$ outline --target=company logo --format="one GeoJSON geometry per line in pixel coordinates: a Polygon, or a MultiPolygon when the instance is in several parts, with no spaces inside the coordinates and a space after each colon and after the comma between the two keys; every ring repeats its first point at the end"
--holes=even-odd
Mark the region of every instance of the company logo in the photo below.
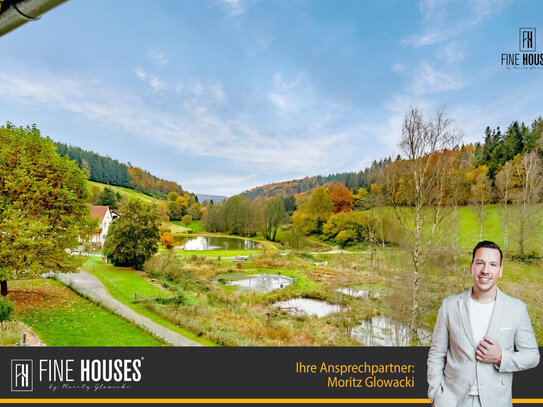
{"type": "Polygon", "coordinates": [[[27,359],[11,359],[11,392],[29,392],[34,391],[34,379],[39,389],[47,385],[50,391],[75,390],[91,391],[128,390],[132,388],[132,384],[142,381],[142,366],[144,358],[135,359],[41,359],[37,360],[27,359]],[[34,361],[36,362],[36,377],[33,371],[34,361]]]}
{"type": "Polygon", "coordinates": [[[536,52],[536,28],[519,28],[519,52],[536,52]]]}
{"type": "Polygon", "coordinates": [[[33,391],[33,361],[26,359],[19,359],[17,360],[11,360],[11,391],[14,392],[19,391],[23,392],[24,391],[29,392],[33,391]]]}
{"type": "Polygon", "coordinates": [[[543,69],[543,53],[536,53],[536,28],[530,27],[528,28],[522,26],[519,30],[518,42],[519,40],[519,52],[515,53],[505,52],[501,54],[501,65],[509,70],[526,70],[543,69]]]}

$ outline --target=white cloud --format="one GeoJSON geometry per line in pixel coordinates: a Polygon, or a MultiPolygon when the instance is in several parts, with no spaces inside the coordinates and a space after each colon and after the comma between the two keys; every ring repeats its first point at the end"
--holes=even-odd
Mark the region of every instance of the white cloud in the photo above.
{"type": "Polygon", "coordinates": [[[459,42],[453,41],[445,46],[437,50],[436,55],[439,59],[450,65],[455,63],[464,59],[464,55],[463,46],[459,42]]]}
{"type": "Polygon", "coordinates": [[[153,91],[158,92],[166,89],[167,88],[167,84],[160,77],[156,76],[151,76],[149,80],[149,84],[153,91]]]}
{"type": "Polygon", "coordinates": [[[221,0],[223,4],[225,4],[227,8],[228,12],[228,14],[234,16],[244,14],[246,11],[243,0],[221,0]]]}
{"type": "Polygon", "coordinates": [[[213,81],[208,84],[203,84],[198,80],[188,83],[180,83],[176,86],[175,90],[178,95],[184,95],[191,98],[187,100],[187,103],[200,107],[212,105],[214,106],[223,104],[228,100],[222,83],[218,81],[213,81]]]}
{"type": "MultiPolygon", "coordinates": [[[[91,126],[108,127],[120,136],[131,137],[167,146],[182,153],[205,157],[216,157],[227,161],[234,168],[252,171],[257,168],[261,171],[281,171],[286,174],[290,171],[302,171],[307,174],[322,172],[327,168],[337,165],[336,156],[331,151],[340,156],[350,151],[348,139],[356,137],[356,131],[346,130],[334,130],[322,128],[315,134],[309,134],[313,120],[309,119],[286,121],[283,127],[272,129],[248,124],[235,118],[223,117],[213,109],[213,104],[199,105],[191,103],[192,95],[168,109],[158,108],[149,97],[121,89],[117,89],[111,84],[87,78],[72,78],[60,73],[0,69],[0,101],[52,108],[57,112],[77,114],[89,121],[91,126]]],[[[221,85],[215,84],[207,86],[197,84],[191,90],[196,94],[213,93],[215,100],[225,98],[221,85]]],[[[164,87],[159,78],[151,78],[157,88],[164,87]]]]}
{"type": "Polygon", "coordinates": [[[511,0],[420,0],[419,5],[422,21],[420,33],[408,36],[401,41],[403,43],[417,47],[430,45],[446,41],[459,35],[475,26],[503,8],[511,0]]]}
{"type": "Polygon", "coordinates": [[[266,95],[267,99],[278,109],[286,113],[295,113],[301,110],[307,105],[306,100],[302,95],[310,90],[304,89],[305,90],[296,89],[298,85],[302,82],[304,75],[300,73],[297,78],[291,82],[287,82],[284,80],[281,72],[275,72],[273,80],[274,86],[266,95]]]}
{"type": "Polygon", "coordinates": [[[147,74],[143,69],[139,68],[135,68],[135,73],[138,78],[139,79],[148,83],[151,88],[153,92],[159,92],[167,89],[167,83],[159,77],[155,75],[147,74]]]}
{"type": "Polygon", "coordinates": [[[248,45],[248,53],[251,55],[255,55],[260,53],[264,51],[270,47],[274,41],[273,35],[269,34],[269,35],[257,38],[255,42],[248,45]]]}
{"type": "Polygon", "coordinates": [[[141,80],[145,80],[147,75],[146,76],[146,72],[143,69],[139,68],[135,68],[135,73],[137,77],[141,80]]]}
{"type": "Polygon", "coordinates": [[[428,62],[422,62],[414,73],[413,81],[411,87],[414,92],[418,94],[428,94],[448,91],[460,89],[466,86],[467,84],[460,72],[443,70],[439,70],[430,65],[428,62]]]}
{"type": "Polygon", "coordinates": [[[160,65],[166,65],[170,62],[166,55],[165,52],[159,49],[148,49],[147,52],[147,57],[160,65]]]}
{"type": "Polygon", "coordinates": [[[404,64],[398,63],[396,63],[392,66],[392,70],[395,72],[399,73],[404,72],[406,68],[404,64]]]}

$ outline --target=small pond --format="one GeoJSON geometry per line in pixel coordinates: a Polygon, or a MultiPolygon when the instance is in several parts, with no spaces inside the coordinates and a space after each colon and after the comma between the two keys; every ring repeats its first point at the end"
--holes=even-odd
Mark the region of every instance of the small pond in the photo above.
{"type": "Polygon", "coordinates": [[[332,313],[336,313],[341,311],[341,306],[330,304],[324,301],[320,301],[312,299],[302,298],[295,298],[285,301],[280,301],[273,304],[275,306],[287,311],[288,312],[293,315],[315,315],[319,317],[323,317],[332,313]]]}
{"type": "MultiPolygon", "coordinates": [[[[409,346],[409,326],[396,323],[390,319],[380,316],[363,321],[363,323],[353,328],[351,332],[353,338],[367,346],[409,346]]],[[[417,334],[422,345],[429,345],[431,341],[431,332],[422,329],[418,329],[417,334]]]]}
{"type": "Polygon", "coordinates": [[[374,291],[368,290],[349,288],[339,288],[335,291],[354,297],[361,298],[379,298],[379,293],[374,291]]]}
{"type": "Polygon", "coordinates": [[[269,292],[277,289],[281,289],[289,285],[294,284],[296,280],[293,278],[286,276],[274,274],[254,274],[241,277],[242,278],[229,278],[226,274],[215,279],[229,285],[234,285],[244,289],[265,292],[269,292]]]}
{"type": "Polygon", "coordinates": [[[255,249],[258,244],[257,242],[251,240],[220,236],[197,236],[199,237],[185,239],[175,242],[180,245],[175,247],[181,248],[184,250],[250,250],[255,249]]]}

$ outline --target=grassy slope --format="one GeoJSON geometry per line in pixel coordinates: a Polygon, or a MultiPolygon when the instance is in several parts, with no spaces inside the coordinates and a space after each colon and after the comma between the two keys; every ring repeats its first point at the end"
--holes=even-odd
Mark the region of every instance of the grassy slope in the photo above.
{"type": "MultiPolygon", "coordinates": [[[[469,207],[459,207],[459,214],[461,220],[459,234],[459,242],[462,247],[473,247],[479,240],[479,220],[474,210],[469,207]]],[[[503,215],[503,205],[488,205],[486,215],[483,233],[483,239],[494,241],[502,247],[504,247],[503,215]]],[[[517,233],[516,229],[515,214],[516,208],[510,205],[509,240],[509,251],[518,252],[519,248],[518,243],[515,239],[517,233]]],[[[528,236],[526,244],[528,250],[542,251],[543,247],[543,240],[539,232],[528,236]]],[[[536,212],[531,221],[532,223],[539,222],[543,219],[543,204],[538,204],[536,212]]]]}
{"type": "Polygon", "coordinates": [[[80,296],[59,282],[52,280],[27,280],[25,281],[10,281],[10,298],[17,303],[15,317],[28,325],[33,329],[43,342],[50,346],[161,346],[162,343],[125,320],[109,312],[88,300],[80,296]]]}
{"type": "Polygon", "coordinates": [[[86,268],[102,282],[108,291],[113,297],[131,308],[140,314],[145,316],[155,322],[188,338],[208,346],[213,346],[213,343],[202,339],[188,331],[181,328],[158,316],[154,313],[148,310],[143,302],[134,302],[134,292],[149,299],[153,299],[159,297],[165,298],[173,296],[170,292],[155,285],[150,280],[144,273],[135,271],[134,269],[123,267],[116,267],[111,264],[105,264],[99,258],[95,257],[89,259],[85,265],[86,268]]]}
{"type": "MultiPolygon", "coordinates": [[[[458,242],[462,248],[473,248],[480,240],[479,232],[480,230],[480,223],[475,208],[468,206],[460,206],[458,209],[458,242]]],[[[503,213],[503,206],[496,204],[486,206],[486,213],[483,231],[483,240],[491,240],[497,243],[503,248],[504,244],[503,213]]],[[[517,223],[514,218],[518,212],[518,208],[511,205],[509,207],[509,252],[518,253],[519,246],[516,240],[517,232],[517,223]]],[[[534,250],[542,252],[543,248],[543,240],[541,235],[540,228],[527,236],[526,243],[526,251],[534,250]]],[[[537,223],[541,224],[543,217],[543,204],[537,204],[535,213],[531,218],[529,223],[533,225],[537,223]]],[[[388,207],[383,207],[378,210],[395,219],[393,208],[388,207]]],[[[451,240],[455,237],[451,235],[447,235],[451,240]]],[[[399,210],[407,210],[405,207],[399,210]]]]}
{"type": "Polygon", "coordinates": [[[122,187],[104,184],[99,183],[92,181],[88,181],[92,186],[96,186],[102,190],[107,187],[115,191],[120,193],[124,197],[128,199],[128,200],[132,198],[138,199],[147,203],[158,203],[159,199],[149,196],[134,190],[122,187]]]}

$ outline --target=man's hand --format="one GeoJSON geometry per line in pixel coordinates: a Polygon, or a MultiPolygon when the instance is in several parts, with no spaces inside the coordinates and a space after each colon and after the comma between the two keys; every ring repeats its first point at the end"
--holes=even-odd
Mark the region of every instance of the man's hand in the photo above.
{"type": "Polygon", "coordinates": [[[476,350],[476,359],[484,363],[495,364],[500,364],[502,356],[501,348],[497,342],[493,339],[485,336],[483,340],[480,343],[476,350]]]}

